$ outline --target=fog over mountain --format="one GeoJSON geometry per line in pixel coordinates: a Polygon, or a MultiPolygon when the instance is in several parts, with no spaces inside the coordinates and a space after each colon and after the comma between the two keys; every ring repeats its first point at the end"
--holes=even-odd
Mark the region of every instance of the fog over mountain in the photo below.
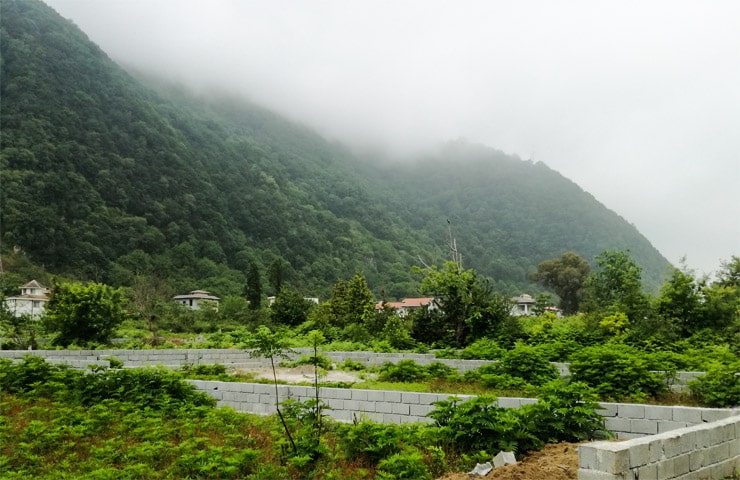
{"type": "Polygon", "coordinates": [[[703,273],[718,269],[719,261],[740,253],[740,61],[740,4],[733,1],[699,2],[677,1],[599,3],[583,1],[463,2],[256,1],[132,0],[47,0],[63,16],[71,19],[110,55],[123,66],[155,73],[204,91],[215,88],[235,92],[311,126],[329,138],[345,142],[362,152],[386,152],[398,159],[447,140],[461,137],[544,163],[572,179],[606,205],[633,223],[674,264],[685,254],[689,266],[703,273]]]}

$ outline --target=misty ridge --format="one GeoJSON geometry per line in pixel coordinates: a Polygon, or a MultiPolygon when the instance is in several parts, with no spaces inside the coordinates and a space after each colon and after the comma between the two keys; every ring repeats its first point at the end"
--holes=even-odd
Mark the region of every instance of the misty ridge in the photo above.
{"type": "Polygon", "coordinates": [[[5,5],[3,19],[3,159],[4,248],[17,245],[32,261],[50,270],[120,285],[130,284],[137,275],[158,272],[177,290],[207,289],[223,295],[240,294],[246,269],[254,261],[264,270],[276,260],[285,262],[295,287],[326,296],[335,281],[361,271],[374,291],[397,299],[415,293],[418,281],[410,271],[420,260],[438,265],[449,258],[446,243],[450,223],[467,267],[491,278],[493,289],[508,294],[539,290],[528,278],[539,262],[571,250],[590,260],[604,250],[629,250],[643,268],[646,285],[659,286],[669,263],[637,229],[568,179],[539,161],[526,161],[466,140],[429,143],[426,151],[413,155],[386,155],[386,147],[358,148],[319,136],[313,128],[250,102],[227,87],[194,89],[186,80],[177,84],[139,66],[123,70],[74,25],[38,2],[5,5]]]}

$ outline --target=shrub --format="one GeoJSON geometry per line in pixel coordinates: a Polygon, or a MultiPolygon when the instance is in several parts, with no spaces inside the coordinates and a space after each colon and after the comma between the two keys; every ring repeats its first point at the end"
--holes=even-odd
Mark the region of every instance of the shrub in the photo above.
{"type": "Polygon", "coordinates": [[[71,386],[77,382],[83,373],[63,364],[55,365],[47,362],[41,357],[27,355],[21,362],[14,362],[0,358],[0,391],[17,394],[31,394],[47,398],[60,397],[68,393],[71,386]]]}
{"type": "Polygon", "coordinates": [[[383,381],[404,382],[412,382],[424,380],[428,378],[428,373],[426,369],[412,360],[402,360],[395,364],[387,362],[380,369],[379,380],[383,381]]]}
{"type": "Polygon", "coordinates": [[[378,465],[376,479],[381,480],[432,480],[432,476],[425,463],[422,453],[414,449],[409,449],[401,453],[395,454],[381,461],[378,465]]]}
{"type": "Polygon", "coordinates": [[[699,401],[702,405],[719,408],[728,407],[737,407],[740,403],[740,362],[736,362],[729,365],[720,365],[710,368],[706,373],[695,380],[691,381],[688,385],[691,392],[699,401]]]}
{"type": "Polygon", "coordinates": [[[313,366],[315,365],[325,370],[331,370],[333,366],[333,361],[329,357],[320,354],[315,356],[313,355],[304,355],[299,359],[293,362],[289,362],[284,366],[291,367],[296,367],[304,365],[309,365],[313,366]]]}
{"type": "Polygon", "coordinates": [[[421,426],[414,425],[379,424],[367,421],[363,421],[353,424],[336,424],[338,440],[347,459],[358,460],[361,465],[368,466],[376,465],[382,460],[402,451],[405,445],[424,443],[420,438],[421,426]]]}
{"type": "Polygon", "coordinates": [[[78,380],[77,393],[80,402],[84,405],[91,405],[106,399],[114,399],[119,401],[130,402],[140,406],[156,409],[169,409],[187,405],[202,406],[213,406],[217,402],[205,393],[196,391],[195,387],[183,381],[181,376],[175,372],[162,368],[144,368],[142,369],[125,369],[115,370],[103,369],[93,374],[85,375],[78,380]]]}
{"type": "Polygon", "coordinates": [[[603,418],[596,412],[600,407],[597,402],[597,395],[588,385],[578,382],[566,383],[560,380],[556,380],[543,386],[537,403],[521,406],[521,412],[535,425],[537,437],[549,443],[565,441],[574,442],[593,439],[600,432],[606,434],[603,423],[603,418]]]}
{"type": "Polygon", "coordinates": [[[429,378],[438,379],[450,379],[454,378],[458,376],[457,371],[451,367],[441,362],[436,361],[424,367],[429,378]]]}
{"type": "Polygon", "coordinates": [[[464,402],[454,399],[435,403],[436,409],[427,415],[435,420],[439,440],[461,452],[468,453],[482,450],[495,451],[501,450],[523,452],[542,448],[544,444],[532,434],[532,425],[517,410],[498,407],[496,398],[491,396],[479,396],[464,402]]]}
{"type": "Polygon", "coordinates": [[[536,347],[523,344],[517,344],[515,348],[505,353],[499,363],[495,365],[498,373],[520,378],[526,382],[533,385],[541,385],[557,378],[559,374],[557,369],[554,365],[550,364],[546,356],[536,347]]]}
{"type": "Polygon", "coordinates": [[[601,346],[587,347],[571,356],[570,370],[574,381],[583,382],[595,389],[599,396],[604,399],[619,400],[626,398],[640,399],[646,396],[656,396],[667,391],[667,387],[660,374],[651,372],[648,364],[640,353],[633,348],[618,344],[609,344],[601,346]]]}
{"type": "Polygon", "coordinates": [[[492,360],[501,358],[505,351],[498,344],[495,340],[487,338],[484,338],[477,340],[460,352],[460,358],[467,359],[477,359],[492,360]]]}

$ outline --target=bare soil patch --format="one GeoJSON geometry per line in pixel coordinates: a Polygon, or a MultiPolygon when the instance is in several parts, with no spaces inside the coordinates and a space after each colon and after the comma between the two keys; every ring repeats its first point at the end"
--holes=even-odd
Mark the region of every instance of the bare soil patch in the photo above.
{"type": "MultiPolygon", "coordinates": [[[[314,367],[310,365],[304,365],[299,367],[289,368],[276,368],[276,372],[278,380],[292,384],[305,383],[313,383],[314,379],[314,367]]],[[[319,379],[320,383],[355,382],[361,382],[362,380],[358,375],[350,372],[335,370],[330,370],[322,373],[319,379]]],[[[262,379],[273,380],[273,373],[271,368],[254,369],[242,370],[242,372],[255,374],[257,379],[262,379]]]]}
{"type": "Polygon", "coordinates": [[[469,480],[473,479],[500,480],[577,480],[578,474],[578,454],[577,449],[579,444],[563,442],[556,444],[547,444],[543,450],[529,453],[522,461],[514,465],[508,465],[493,469],[487,476],[472,476],[465,473],[455,473],[444,476],[439,480],[469,480]]]}

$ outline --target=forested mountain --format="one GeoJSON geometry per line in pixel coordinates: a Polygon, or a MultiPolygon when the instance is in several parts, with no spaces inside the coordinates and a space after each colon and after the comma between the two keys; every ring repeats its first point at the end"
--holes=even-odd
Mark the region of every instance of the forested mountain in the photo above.
{"type": "Polygon", "coordinates": [[[506,293],[529,288],[527,276],[539,262],[572,249],[589,260],[602,250],[630,248],[652,286],[658,284],[668,262],[631,226],[571,182],[541,164],[525,162],[484,147],[453,142],[434,155],[401,164],[369,163],[310,131],[246,101],[222,96],[199,98],[181,89],[133,76],[114,63],[77,28],[41,2],[3,0],[0,18],[1,207],[2,248],[17,250],[52,272],[127,286],[137,274],[160,277],[176,290],[206,288],[220,295],[241,294],[246,270],[252,261],[265,269],[277,259],[286,262],[289,282],[307,294],[325,295],[335,281],[361,271],[377,294],[382,289],[390,298],[416,294],[416,281],[409,268],[422,261],[438,263],[445,259],[448,231],[454,233],[465,264],[494,279],[496,287],[506,293]]]}

